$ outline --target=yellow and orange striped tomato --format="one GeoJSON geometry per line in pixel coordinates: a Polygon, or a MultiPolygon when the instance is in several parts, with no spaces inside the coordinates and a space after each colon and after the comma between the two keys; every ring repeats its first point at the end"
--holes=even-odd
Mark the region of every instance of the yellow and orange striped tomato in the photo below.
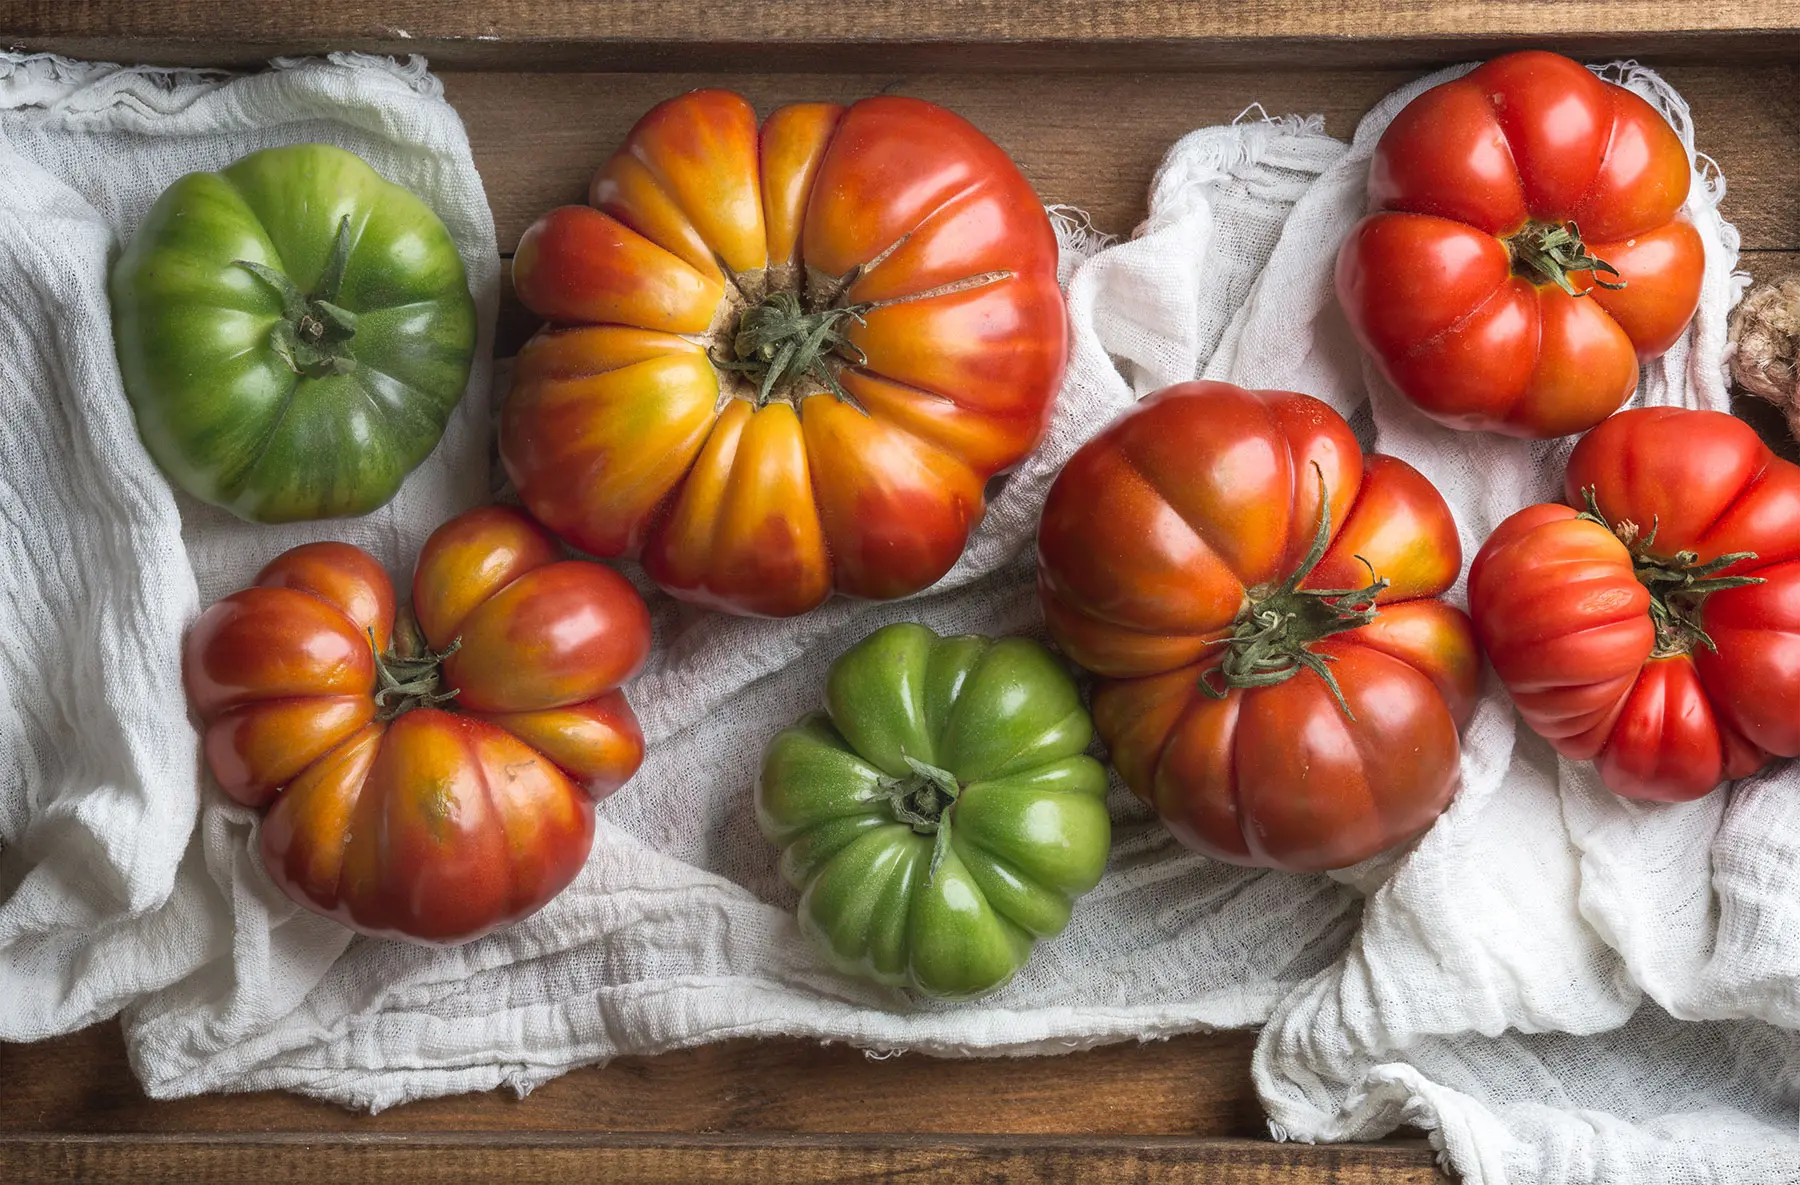
{"type": "Polygon", "coordinates": [[[522,303],[552,323],[520,352],[501,428],[501,458],[525,505],[564,540],[591,555],[639,557],[654,580],[678,597],[737,613],[785,617],[814,608],[835,590],[869,599],[903,596],[935,583],[955,563],[983,512],[986,480],[1016,465],[1042,439],[1066,360],[1067,332],[1053,229],[1031,186],[1003,152],[964,119],[921,100],[883,95],[846,107],[812,102],[779,108],[760,128],[749,102],[727,91],[695,91],[652,109],[594,178],[587,205],[553,209],[526,232],[514,258],[514,283],[522,303]]]}
{"type": "Polygon", "coordinates": [[[202,615],[187,639],[184,672],[189,699],[203,723],[205,760],[222,788],[240,803],[267,810],[259,840],[270,878],[297,902],[363,933],[437,943],[460,943],[534,913],[569,884],[587,858],[594,830],[593,803],[629,780],[644,756],[643,734],[619,686],[643,665],[651,642],[648,611],[631,584],[603,565],[562,559],[555,541],[518,511],[493,506],[452,519],[428,539],[416,568],[411,619],[396,620],[395,592],[382,566],[359,548],[333,541],[302,545],[274,559],[247,588],[218,601],[202,615]]]}

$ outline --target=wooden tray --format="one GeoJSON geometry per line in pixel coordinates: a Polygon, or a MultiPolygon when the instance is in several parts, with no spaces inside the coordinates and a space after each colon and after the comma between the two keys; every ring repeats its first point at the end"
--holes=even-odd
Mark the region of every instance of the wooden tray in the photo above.
{"type": "MultiPolygon", "coordinates": [[[[1102,229],[1126,233],[1142,216],[1147,185],[1162,151],[1186,130],[1231,119],[1255,101],[1272,113],[1319,112],[1341,137],[1376,99],[1425,68],[1532,44],[1587,56],[1634,56],[1661,67],[1692,104],[1700,143],[1731,181],[1725,211],[1741,230],[1746,270],[1761,277],[1781,271],[1800,247],[1799,88],[1800,6],[1755,0],[1511,0],[1411,3],[1374,0],[1034,0],[793,0],[735,5],[683,0],[328,0],[252,5],[226,0],[150,0],[112,5],[71,0],[0,0],[0,44],[122,61],[249,66],[275,55],[340,49],[428,54],[467,125],[505,252],[543,209],[582,197],[589,173],[654,101],[698,85],[737,88],[763,109],[793,98],[851,99],[883,88],[919,95],[962,111],[1013,153],[1045,199],[1085,207],[1102,229]]],[[[1422,1139],[1327,1148],[1270,1143],[1248,1076],[1253,1033],[1208,1034],[1053,1058],[940,1061],[916,1055],[874,1061],[853,1050],[792,1041],[738,1042],[574,1072],[520,1101],[498,1093],[417,1103],[371,1117],[290,1096],[268,1094],[150,1103],[134,1084],[115,1023],[35,1046],[0,1046],[0,1180],[344,1182],[503,1179],[516,1185],[598,1178],[637,1182],[778,1178],[786,1185],[906,1175],[954,1180],[1405,1183],[1442,1180],[1422,1139]]],[[[499,352],[509,356],[535,325],[507,293],[499,352]]],[[[1752,404],[1744,411],[1772,433],[1778,421],[1752,404]]]]}

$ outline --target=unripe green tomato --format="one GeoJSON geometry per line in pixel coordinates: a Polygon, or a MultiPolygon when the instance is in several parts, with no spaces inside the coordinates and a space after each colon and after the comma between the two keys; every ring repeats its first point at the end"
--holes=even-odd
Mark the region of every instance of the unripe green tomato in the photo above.
{"type": "Polygon", "coordinates": [[[756,795],[757,821],[767,839],[780,846],[782,875],[800,892],[799,921],[841,970],[932,997],[967,998],[997,990],[1024,965],[1036,941],[1063,931],[1076,898],[1099,882],[1110,846],[1106,770],[1086,753],[1093,727],[1070,675],[1044,647],[1024,638],[941,637],[920,625],[902,623],[880,629],[838,659],[827,677],[826,708],[776,735],[766,748],[756,795]]]}
{"type": "Polygon", "coordinates": [[[255,522],[279,522],[364,514],[390,501],[406,476],[432,452],[466,386],[476,341],[476,315],[461,258],[445,226],[422,200],[379,175],[355,154],[329,145],[305,144],[261,150],[216,173],[192,173],[161,194],[112,270],[110,285],[115,341],[122,377],[145,446],[171,480],[192,495],[255,522]]]}

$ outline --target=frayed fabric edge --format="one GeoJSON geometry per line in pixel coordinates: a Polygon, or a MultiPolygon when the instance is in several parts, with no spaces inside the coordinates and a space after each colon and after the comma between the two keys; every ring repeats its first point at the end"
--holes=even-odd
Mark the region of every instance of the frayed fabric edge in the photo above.
{"type": "MultiPolygon", "coordinates": [[[[25,53],[0,51],[0,112],[33,109],[52,111],[92,87],[118,79],[120,86],[99,105],[81,108],[83,113],[131,104],[138,93],[130,80],[139,80],[161,94],[194,98],[241,78],[253,77],[257,71],[240,72],[222,68],[137,65],[75,59],[52,53],[25,53]]],[[[327,64],[341,68],[386,73],[425,98],[443,98],[442,82],[430,72],[427,58],[414,54],[403,59],[357,52],[335,52],[322,56],[294,56],[271,59],[268,71],[285,72],[327,64]]]]}

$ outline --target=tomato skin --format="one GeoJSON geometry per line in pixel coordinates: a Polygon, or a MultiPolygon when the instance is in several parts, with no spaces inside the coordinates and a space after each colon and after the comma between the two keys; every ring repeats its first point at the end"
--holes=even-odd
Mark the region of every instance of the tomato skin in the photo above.
{"type": "Polygon", "coordinates": [[[1348,236],[1338,255],[1335,286],[1353,331],[1390,382],[1427,415],[1448,426],[1544,439],[1584,431],[1621,406],[1635,392],[1640,363],[1664,353],[1684,332],[1698,304],[1705,254],[1697,230],[1680,215],[1692,176],[1687,154],[1674,130],[1641,98],[1557,54],[1529,50],[1504,56],[1418,96],[1389,124],[1370,159],[1369,214],[1348,236]],[[1575,297],[1538,271],[1514,262],[1513,247],[1532,231],[1573,222],[1589,255],[1616,267],[1623,289],[1606,289],[1589,270],[1570,270],[1575,297]]]}
{"type": "Polygon", "coordinates": [[[1394,457],[1364,456],[1341,416],[1310,396],[1201,382],[1176,385],[1143,399],[1076,453],[1049,492],[1039,531],[1039,586],[1048,626],[1065,653],[1101,677],[1092,693],[1095,725],[1125,783],[1155,808],[1181,842],[1220,860],[1299,871],[1343,867],[1410,839],[1428,827],[1455,793],[1460,755],[1458,733],[1476,700],[1480,660],[1468,617],[1437,598],[1454,583],[1462,562],[1449,507],[1428,480],[1394,457]],[[1244,612],[1303,566],[1319,521],[1321,481],[1330,513],[1330,543],[1301,589],[1353,589],[1370,583],[1364,559],[1389,583],[1376,600],[1373,620],[1309,645],[1334,674],[1354,719],[1346,715],[1322,677],[1304,669],[1271,686],[1233,687],[1216,699],[1201,684],[1219,677],[1221,643],[1244,612]]]}
{"type": "Polygon", "coordinates": [[[1027,961],[1035,940],[1053,937],[1067,925],[1075,899],[1095,886],[1106,864],[1111,837],[1105,768],[1085,753],[1094,729],[1069,672],[1043,647],[1025,638],[940,637],[916,623],[895,623],[871,634],[835,662],[827,678],[824,712],[810,714],[767,744],[756,792],[757,822],[765,837],[782,848],[781,874],[800,894],[799,923],[835,965],[849,973],[937,998],[969,998],[997,990],[1027,961]],[[937,801],[930,819],[903,813],[908,789],[930,784],[917,762],[957,789],[952,802],[937,801]]]}
{"type": "Polygon", "coordinates": [[[514,284],[524,304],[553,323],[521,351],[501,423],[501,458],[525,505],[558,536],[589,555],[638,557],[654,580],[677,597],[732,613],[788,617],[814,608],[834,592],[880,600],[911,594],[937,581],[954,565],[985,510],[985,482],[1018,464],[1043,438],[1066,360],[1067,332],[1053,231],[1031,187],[1002,151],[961,117],[916,99],[880,95],[846,107],[814,103],[782,107],[761,124],[742,97],[715,89],[676,97],[648,112],[591,182],[588,206],[554,209],[528,229],[514,256],[514,284]],[[841,308],[841,346],[821,363],[845,393],[840,399],[813,375],[762,390],[755,376],[730,368],[742,319],[770,294],[793,292],[808,313],[841,308]]]}
{"type": "Polygon", "coordinates": [[[1477,554],[1468,579],[1472,615],[1490,659],[1527,723],[1567,758],[1595,761],[1604,785],[1624,797],[1669,801],[1693,800],[1780,757],[1800,755],[1800,562],[1800,468],[1773,455],[1748,425],[1724,413],[1660,407],[1622,411],[1585,436],[1569,459],[1565,495],[1569,503],[1524,508],[1501,524],[1477,554]],[[1606,522],[1635,536],[1642,553],[1662,564],[1687,551],[1696,565],[1747,552],[1755,556],[1724,564],[1716,575],[1760,581],[1707,593],[1691,614],[1717,650],[1696,638],[1661,639],[1651,616],[1652,596],[1637,574],[1633,550],[1606,526],[1579,515],[1589,490],[1606,522]]]}
{"type": "Polygon", "coordinates": [[[596,564],[563,560],[550,537],[518,511],[489,507],[452,519],[426,541],[414,580],[414,605],[425,640],[396,625],[394,593],[385,571],[360,549],[337,543],[306,544],[275,559],[251,587],[222,599],[203,614],[187,638],[184,671],[189,698],[204,725],[206,762],[223,788],[238,801],[266,810],[259,843],[272,879],[297,902],[365,934],[436,943],[462,943],[537,911],[577,875],[592,844],[594,802],[622,785],[643,761],[643,734],[618,685],[640,670],[649,650],[651,625],[643,601],[621,576],[596,564]],[[433,700],[384,702],[378,696],[377,644],[390,668],[428,644],[443,652],[433,700]]]}

